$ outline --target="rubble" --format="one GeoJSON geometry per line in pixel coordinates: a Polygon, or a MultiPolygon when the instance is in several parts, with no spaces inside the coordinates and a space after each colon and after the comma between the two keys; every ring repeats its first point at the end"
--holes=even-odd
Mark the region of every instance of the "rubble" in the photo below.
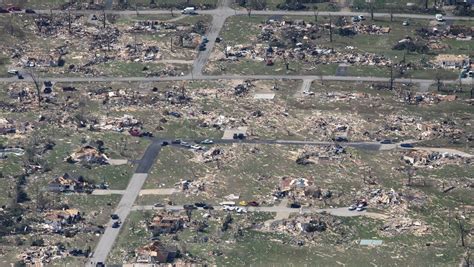
{"type": "Polygon", "coordinates": [[[82,147],[66,158],[65,161],[72,163],[91,164],[104,165],[108,165],[108,158],[104,153],[100,152],[97,148],[88,145],[83,147],[82,147]]]}
{"type": "Polygon", "coordinates": [[[346,225],[338,218],[330,215],[318,214],[314,214],[310,215],[298,215],[289,219],[287,219],[276,221],[261,230],[266,231],[289,234],[292,238],[296,238],[301,241],[296,243],[300,245],[312,245],[317,244],[323,240],[331,239],[338,243],[348,243],[355,234],[354,230],[350,227],[346,225]]]}
{"type": "Polygon", "coordinates": [[[466,158],[459,155],[455,155],[447,152],[443,153],[437,152],[431,152],[422,150],[418,150],[414,149],[414,150],[409,151],[402,156],[402,160],[409,165],[417,167],[434,168],[450,164],[458,164],[458,165],[470,163],[470,159],[466,158]]]}

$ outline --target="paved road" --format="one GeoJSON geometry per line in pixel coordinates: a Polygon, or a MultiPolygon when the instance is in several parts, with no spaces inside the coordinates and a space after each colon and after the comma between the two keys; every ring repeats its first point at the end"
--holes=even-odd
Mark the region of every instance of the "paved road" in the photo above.
{"type": "MultiPolygon", "coordinates": [[[[369,212],[365,211],[361,212],[353,211],[349,211],[348,207],[334,208],[327,208],[323,209],[317,208],[304,208],[296,209],[287,207],[279,206],[263,206],[261,207],[246,207],[248,212],[264,212],[287,213],[323,213],[323,212],[331,214],[335,216],[346,217],[363,216],[367,216],[381,218],[386,216],[382,214],[369,212]]],[[[135,206],[131,209],[135,211],[152,210],[159,210],[178,211],[185,210],[181,204],[180,206],[176,205],[161,207],[155,207],[151,205],[144,205],[142,206],[135,206]]],[[[214,209],[217,210],[223,210],[223,206],[215,206],[214,209]]]]}
{"type": "MultiPolygon", "coordinates": [[[[261,80],[280,80],[284,79],[305,80],[320,80],[322,76],[314,75],[208,75],[205,76],[201,75],[184,75],[186,76],[164,77],[110,77],[106,76],[96,77],[44,77],[40,80],[48,80],[54,82],[65,82],[69,83],[74,82],[148,82],[171,81],[196,80],[246,80],[250,79],[261,80]]],[[[374,82],[389,82],[389,78],[375,77],[365,76],[367,77],[353,76],[344,76],[324,75],[322,80],[333,81],[374,82]]],[[[399,83],[435,83],[436,80],[422,79],[398,78],[393,81],[399,83]]],[[[8,83],[20,81],[15,77],[8,78],[0,78],[0,82],[8,83]]],[[[444,80],[440,82],[448,84],[455,84],[459,83],[459,80],[444,80]]],[[[463,84],[469,84],[473,83],[472,79],[462,79],[463,84]]],[[[26,76],[23,81],[32,81],[30,77],[26,76]]]]}
{"type": "Polygon", "coordinates": [[[213,17],[210,30],[206,34],[209,41],[206,46],[206,50],[199,52],[197,57],[193,65],[192,72],[192,76],[201,76],[202,70],[206,64],[212,52],[213,48],[215,44],[215,41],[221,31],[225,21],[228,17],[234,14],[233,10],[229,8],[229,1],[225,0],[219,0],[217,8],[213,14],[213,17]]]}
{"type": "MultiPolygon", "coordinates": [[[[269,11],[271,10],[259,11],[255,10],[250,13],[253,15],[281,15],[304,16],[314,16],[314,11],[293,11],[277,10],[269,11]]],[[[350,16],[363,15],[370,18],[370,14],[365,12],[349,12],[345,11],[333,12],[320,11],[318,14],[321,16],[350,16]]],[[[428,19],[434,19],[434,15],[416,14],[405,14],[395,13],[392,17],[399,18],[428,19]]],[[[137,10],[141,14],[149,14],[153,15],[166,14],[170,14],[170,10],[137,10]]],[[[129,15],[136,15],[136,10],[107,10],[106,12],[110,14],[129,15]]],[[[88,14],[101,13],[103,10],[71,10],[71,13],[78,14],[88,14]]],[[[218,9],[211,10],[199,10],[197,14],[210,15],[218,15],[222,10],[218,9]]],[[[474,17],[458,16],[443,16],[447,20],[474,20],[474,17]]],[[[34,10],[38,13],[46,14],[55,13],[62,13],[67,11],[61,10],[34,10]]],[[[232,10],[232,15],[247,15],[247,11],[243,10],[235,10],[229,9],[232,10]]],[[[384,17],[389,18],[391,14],[387,13],[374,13],[374,17],[379,18],[384,17]]],[[[0,15],[4,15],[1,12],[0,15]]]]}
{"type": "MultiPolygon", "coordinates": [[[[153,142],[147,149],[144,154],[123,195],[114,213],[118,215],[122,221],[125,221],[130,212],[135,201],[148,175],[147,174],[159,153],[161,146],[158,142],[153,142]]],[[[104,233],[101,237],[90,260],[87,264],[87,266],[95,266],[96,263],[101,262],[105,262],[109,253],[113,246],[116,239],[120,232],[120,228],[112,228],[113,220],[110,220],[104,233]]]]}

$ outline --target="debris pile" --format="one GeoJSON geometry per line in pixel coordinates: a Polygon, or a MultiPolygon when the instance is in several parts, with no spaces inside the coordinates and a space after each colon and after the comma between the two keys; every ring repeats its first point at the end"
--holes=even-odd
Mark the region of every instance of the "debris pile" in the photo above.
{"type": "Polygon", "coordinates": [[[326,146],[305,146],[299,153],[299,155],[296,160],[296,163],[302,165],[313,164],[325,161],[342,160],[342,159],[346,153],[345,149],[339,145],[330,145],[326,146]]]}
{"type": "Polygon", "coordinates": [[[331,239],[338,243],[344,243],[349,242],[355,233],[352,228],[346,225],[338,218],[330,215],[316,214],[310,215],[299,215],[292,218],[274,222],[264,228],[263,230],[274,232],[286,233],[295,238],[294,243],[300,245],[315,244],[323,239],[331,239]]]}
{"type": "Polygon", "coordinates": [[[402,160],[406,163],[412,166],[419,167],[425,167],[432,168],[439,167],[445,165],[452,164],[456,164],[461,165],[470,162],[470,160],[459,155],[452,154],[447,152],[442,153],[440,152],[433,152],[421,150],[409,150],[406,154],[402,156],[402,160]]]}
{"type": "Polygon", "coordinates": [[[94,128],[97,128],[102,130],[111,131],[109,130],[120,132],[131,129],[132,128],[141,126],[141,122],[137,119],[130,115],[126,114],[121,117],[113,118],[103,118],[98,125],[94,125],[94,128]]]}
{"type": "Polygon", "coordinates": [[[416,236],[421,236],[431,233],[431,227],[424,222],[420,220],[416,220],[402,216],[394,216],[388,219],[380,229],[380,233],[384,236],[391,237],[397,236],[403,234],[412,234],[416,236]]]}
{"type": "Polygon", "coordinates": [[[65,159],[65,161],[72,163],[90,164],[95,165],[108,165],[109,160],[107,156],[96,148],[91,146],[84,146],[79,149],[65,159]]]}

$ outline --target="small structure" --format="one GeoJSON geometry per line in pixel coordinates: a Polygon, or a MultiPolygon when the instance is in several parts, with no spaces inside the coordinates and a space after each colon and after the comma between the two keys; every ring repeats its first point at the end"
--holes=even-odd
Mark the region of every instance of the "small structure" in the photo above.
{"type": "Polygon", "coordinates": [[[468,66],[470,63],[469,57],[465,55],[442,54],[441,54],[440,53],[433,61],[433,63],[441,67],[446,69],[451,68],[461,68],[464,66],[468,66]]]}

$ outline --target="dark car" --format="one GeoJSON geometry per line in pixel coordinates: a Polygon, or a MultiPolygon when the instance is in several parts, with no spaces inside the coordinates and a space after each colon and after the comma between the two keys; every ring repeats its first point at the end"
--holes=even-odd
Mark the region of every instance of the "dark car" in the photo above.
{"type": "Polygon", "coordinates": [[[392,144],[392,140],[387,139],[380,142],[382,144],[392,144]]]}
{"type": "Polygon", "coordinates": [[[202,209],[209,210],[214,210],[213,206],[208,204],[207,204],[201,208],[204,208],[202,209]]]}
{"type": "Polygon", "coordinates": [[[203,207],[207,205],[206,203],[202,202],[197,202],[193,204],[197,207],[203,207]]]}
{"type": "Polygon", "coordinates": [[[6,9],[10,12],[18,12],[22,11],[22,9],[18,7],[13,6],[6,9]]]}
{"type": "Polygon", "coordinates": [[[209,41],[207,37],[203,37],[202,42],[204,44],[208,43],[209,41]]]}
{"type": "Polygon", "coordinates": [[[197,209],[194,205],[190,204],[187,204],[183,205],[183,208],[186,210],[190,210],[197,209]]]}
{"type": "Polygon", "coordinates": [[[178,112],[173,111],[168,114],[177,118],[180,118],[181,116],[182,115],[178,112]]]}
{"type": "Polygon", "coordinates": [[[120,226],[120,222],[119,221],[115,221],[112,226],[112,228],[119,228],[120,226]]]}
{"type": "Polygon", "coordinates": [[[290,208],[301,208],[301,204],[294,202],[296,203],[292,203],[290,206],[290,208]]]}
{"type": "Polygon", "coordinates": [[[404,143],[400,144],[400,147],[407,148],[411,148],[415,147],[411,144],[407,143],[404,143]]]}
{"type": "Polygon", "coordinates": [[[25,78],[20,74],[16,77],[19,77],[17,78],[21,80],[25,78]]]}
{"type": "Polygon", "coordinates": [[[175,139],[177,140],[174,140],[170,143],[175,144],[180,144],[181,142],[181,140],[179,139],[175,139]]]}
{"type": "Polygon", "coordinates": [[[105,264],[102,262],[97,262],[96,265],[96,267],[105,267],[105,264]]]}
{"type": "Polygon", "coordinates": [[[205,51],[206,49],[206,45],[205,44],[201,44],[200,46],[199,44],[198,50],[201,51],[205,51]]]}
{"type": "Polygon", "coordinates": [[[146,131],[148,132],[144,132],[140,134],[140,137],[153,137],[153,133],[146,131]]]}
{"type": "Polygon", "coordinates": [[[32,9],[27,9],[26,8],[25,13],[31,14],[35,14],[36,12],[32,9]]]}
{"type": "Polygon", "coordinates": [[[0,13],[9,13],[9,11],[5,9],[0,7],[0,13]]]}
{"type": "Polygon", "coordinates": [[[118,220],[119,218],[120,217],[116,214],[112,214],[111,217],[113,220],[118,220]]]}
{"type": "Polygon", "coordinates": [[[242,140],[245,139],[245,135],[242,133],[234,133],[233,135],[233,139],[238,139],[242,140]]]}
{"type": "Polygon", "coordinates": [[[163,141],[161,145],[161,146],[165,146],[169,145],[169,142],[167,141],[163,141]]]}
{"type": "Polygon", "coordinates": [[[247,203],[249,207],[250,206],[256,207],[259,206],[259,203],[255,201],[251,201],[247,203]]]}
{"type": "Polygon", "coordinates": [[[348,142],[348,139],[347,138],[338,136],[339,137],[335,137],[334,140],[336,142],[348,142]]]}
{"type": "Polygon", "coordinates": [[[215,40],[216,43],[220,43],[222,40],[223,39],[219,37],[218,36],[215,40]]]}

